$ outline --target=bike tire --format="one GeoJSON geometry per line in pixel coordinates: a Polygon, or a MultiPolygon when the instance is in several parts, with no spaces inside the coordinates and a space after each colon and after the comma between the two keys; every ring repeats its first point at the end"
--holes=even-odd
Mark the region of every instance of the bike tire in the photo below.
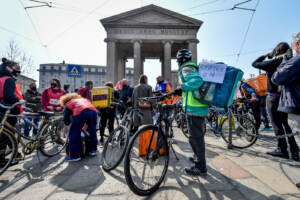
{"type": "MultiPolygon", "coordinates": [[[[133,162],[133,156],[131,153],[135,152],[136,148],[136,145],[138,145],[140,136],[146,131],[158,131],[158,127],[154,125],[146,125],[137,131],[130,142],[125,155],[124,164],[124,172],[126,181],[131,191],[140,196],[147,196],[152,194],[156,191],[157,191],[159,187],[164,179],[168,169],[169,157],[169,150],[167,140],[164,134],[160,134],[160,140],[161,138],[160,145],[161,147],[159,151],[161,151],[161,148],[165,149],[164,150],[164,154],[160,155],[161,152],[156,154],[157,158],[165,158],[163,164],[163,169],[157,182],[152,186],[148,188],[141,188],[143,184],[139,184],[135,182],[133,177],[132,174],[132,169],[131,162],[133,162]]],[[[139,160],[144,160],[147,162],[152,162],[148,159],[147,161],[145,156],[143,157],[138,155],[139,160]]],[[[156,164],[157,165],[159,160],[155,160],[156,164]]],[[[147,166],[142,172],[146,171],[147,166]]],[[[135,174],[139,172],[134,170],[135,174]]],[[[137,167],[137,163],[136,165],[132,165],[137,167]]],[[[137,150],[139,151],[139,146],[137,150]]],[[[149,140],[148,145],[150,142],[149,140]]],[[[142,165],[145,166],[146,164],[142,165]]],[[[152,153],[154,152],[153,150],[152,153]]]]}
{"type": "Polygon", "coordinates": [[[40,144],[39,149],[42,154],[47,157],[52,157],[59,154],[66,146],[68,142],[68,130],[65,129],[65,126],[62,121],[62,118],[58,118],[48,123],[43,127],[38,136],[40,144]],[[45,142],[45,138],[46,138],[49,137],[51,138],[51,142],[55,145],[55,144],[60,146],[58,149],[51,152],[48,152],[46,149],[45,142]],[[64,139],[62,139],[61,135],[63,135],[64,139]]]}
{"type": "Polygon", "coordinates": [[[181,125],[180,127],[183,134],[186,138],[189,138],[189,135],[187,122],[186,115],[182,113],[181,114],[181,118],[180,116],[181,120],[181,125]]]}
{"type": "Polygon", "coordinates": [[[5,152],[3,152],[5,156],[3,161],[0,162],[0,175],[1,175],[5,172],[12,162],[15,156],[17,151],[16,146],[17,148],[17,144],[15,138],[10,134],[4,131],[3,130],[1,134],[0,132],[0,146],[6,146],[5,152]],[[7,151],[7,146],[10,148],[8,153],[7,151]]]}
{"type": "MultiPolygon", "coordinates": [[[[258,133],[255,127],[255,125],[253,121],[246,117],[241,115],[233,115],[235,126],[232,130],[232,146],[235,148],[243,149],[251,146],[257,141],[258,137],[258,133]],[[242,138],[246,140],[246,143],[237,142],[241,140],[237,140],[242,138]],[[241,135],[240,131],[244,131],[241,135]],[[242,134],[247,134],[243,137],[242,134]],[[248,131],[252,132],[250,133],[246,132],[248,131]],[[236,129],[236,124],[238,125],[236,129]]],[[[224,125],[228,117],[225,117],[220,124],[221,134],[222,137],[225,142],[228,143],[228,135],[225,130],[224,125]]]]}
{"type": "Polygon", "coordinates": [[[118,126],[117,128],[113,130],[113,131],[110,135],[106,141],[104,145],[103,154],[102,152],[103,158],[103,162],[102,166],[103,170],[107,171],[108,172],[116,168],[120,163],[123,159],[127,148],[129,143],[129,132],[126,128],[122,126],[118,126]],[[120,152],[115,155],[110,155],[111,151],[112,152],[109,148],[110,147],[116,147],[120,145],[121,147],[122,140],[123,138],[125,142],[123,146],[123,150],[122,148],[120,152]],[[109,164],[108,158],[109,160],[110,158],[114,158],[114,162],[109,164]],[[119,135],[117,135],[118,131],[121,131],[121,139],[119,135]],[[116,141],[116,140],[113,139],[118,136],[117,141],[117,143],[112,143],[116,141]]]}

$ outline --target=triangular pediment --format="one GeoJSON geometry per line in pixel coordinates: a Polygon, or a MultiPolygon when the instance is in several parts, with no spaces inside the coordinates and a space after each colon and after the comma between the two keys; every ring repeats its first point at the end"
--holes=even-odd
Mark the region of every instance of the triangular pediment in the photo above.
{"type": "Polygon", "coordinates": [[[108,25],[118,25],[116,24],[125,25],[145,25],[143,26],[151,25],[172,25],[191,26],[195,26],[199,28],[203,22],[199,20],[182,15],[164,8],[153,5],[150,5],[143,7],[123,13],[106,18],[101,20],[101,22],[105,28],[108,25]]]}

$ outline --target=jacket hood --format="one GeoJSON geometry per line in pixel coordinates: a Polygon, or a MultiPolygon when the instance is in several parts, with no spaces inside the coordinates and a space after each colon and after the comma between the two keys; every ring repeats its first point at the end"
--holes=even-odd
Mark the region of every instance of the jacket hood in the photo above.
{"type": "Polygon", "coordinates": [[[8,76],[12,77],[11,73],[5,69],[7,68],[2,64],[0,66],[0,74],[1,78],[3,76],[8,76]]]}

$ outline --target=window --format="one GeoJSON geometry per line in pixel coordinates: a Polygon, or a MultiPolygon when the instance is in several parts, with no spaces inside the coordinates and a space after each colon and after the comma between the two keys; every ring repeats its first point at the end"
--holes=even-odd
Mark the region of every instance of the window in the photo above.
{"type": "Polygon", "coordinates": [[[91,72],[96,72],[96,69],[94,68],[90,68],[91,70],[91,72]]]}
{"type": "Polygon", "coordinates": [[[84,73],[85,72],[88,72],[88,68],[83,68],[84,73]]]}
{"type": "Polygon", "coordinates": [[[65,71],[66,69],[66,67],[64,66],[62,66],[62,70],[65,71]]]}
{"type": "Polygon", "coordinates": [[[102,72],[102,68],[98,68],[97,70],[98,72],[102,72]]]}
{"type": "Polygon", "coordinates": [[[45,76],[45,72],[42,72],[42,75],[45,76]]]}
{"type": "Polygon", "coordinates": [[[59,71],[63,70],[62,69],[61,65],[60,67],[59,65],[59,71]]]}
{"type": "Polygon", "coordinates": [[[42,84],[42,89],[46,88],[45,87],[45,84],[42,84]]]}
{"type": "Polygon", "coordinates": [[[53,68],[54,70],[58,70],[60,68],[58,66],[54,66],[53,68]]]}
{"type": "Polygon", "coordinates": [[[126,74],[129,74],[129,70],[127,68],[126,70],[126,74]]]}
{"type": "Polygon", "coordinates": [[[50,70],[51,69],[50,66],[45,66],[45,67],[46,70],[50,70]]]}
{"type": "Polygon", "coordinates": [[[49,68],[52,70],[55,68],[52,66],[49,68]]]}

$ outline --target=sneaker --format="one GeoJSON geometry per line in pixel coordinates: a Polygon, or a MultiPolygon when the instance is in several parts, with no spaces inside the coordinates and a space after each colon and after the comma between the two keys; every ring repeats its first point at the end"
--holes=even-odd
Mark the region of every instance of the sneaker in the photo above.
{"type": "Polygon", "coordinates": [[[193,166],[194,167],[189,168],[185,168],[185,172],[189,175],[194,176],[207,176],[207,170],[200,170],[200,169],[193,166]]]}
{"type": "Polygon", "coordinates": [[[96,156],[97,155],[97,151],[95,150],[92,151],[88,154],[91,156],[96,156]]]}
{"type": "Polygon", "coordinates": [[[299,154],[298,152],[293,152],[292,155],[292,159],[295,161],[300,161],[299,154]]]}
{"type": "Polygon", "coordinates": [[[296,187],[300,189],[300,183],[296,183],[296,187]]]}
{"type": "Polygon", "coordinates": [[[288,152],[283,152],[279,149],[274,150],[276,151],[271,152],[267,152],[267,154],[272,156],[277,157],[288,159],[289,159],[289,157],[288,152]]]}
{"type": "Polygon", "coordinates": [[[65,161],[68,162],[74,162],[82,160],[81,159],[81,157],[76,158],[68,157],[70,156],[66,157],[65,161]]]}

